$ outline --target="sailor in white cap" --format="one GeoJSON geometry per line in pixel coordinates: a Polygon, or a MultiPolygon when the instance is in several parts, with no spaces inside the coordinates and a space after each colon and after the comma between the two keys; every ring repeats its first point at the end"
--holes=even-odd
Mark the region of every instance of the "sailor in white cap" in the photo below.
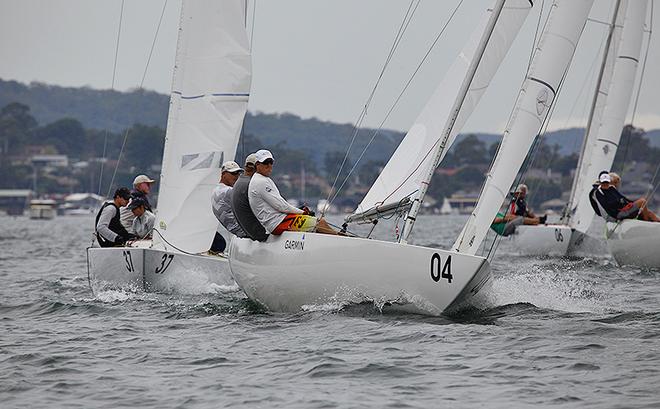
{"type": "Polygon", "coordinates": [[[289,204],[281,195],[277,187],[270,177],[273,171],[274,159],[272,153],[267,150],[260,150],[255,153],[256,163],[256,172],[250,181],[248,195],[251,209],[256,217],[268,233],[278,235],[285,231],[310,231],[328,234],[339,234],[330,227],[325,220],[315,218],[307,207],[300,209],[289,204]]]}
{"type": "Polygon", "coordinates": [[[595,198],[600,209],[602,209],[600,215],[610,221],[615,220],[631,219],[638,218],[645,221],[656,222],[660,222],[660,218],[653,212],[647,208],[647,201],[644,197],[633,201],[625,197],[618,191],[613,182],[611,174],[604,171],[599,176],[600,185],[595,193],[595,198]]]}
{"type": "MultiPolygon", "coordinates": [[[[151,190],[151,185],[156,181],[141,173],[140,175],[136,176],[133,182],[133,188],[131,191],[131,201],[138,198],[144,201],[145,210],[154,213],[148,199],[148,196],[151,190]]],[[[133,228],[133,223],[135,216],[128,206],[120,208],[121,223],[128,232],[132,234],[136,234],[133,228]]],[[[129,205],[130,207],[130,200],[129,205]]]]}
{"type": "MultiPolygon", "coordinates": [[[[235,161],[227,161],[222,165],[219,183],[214,189],[212,193],[212,207],[214,214],[220,223],[225,228],[231,233],[239,237],[246,237],[245,233],[236,220],[231,206],[232,188],[238,179],[243,170],[235,161]]],[[[226,247],[226,241],[220,233],[220,227],[219,225],[210,250],[215,253],[220,253],[224,251],[226,247]]]]}

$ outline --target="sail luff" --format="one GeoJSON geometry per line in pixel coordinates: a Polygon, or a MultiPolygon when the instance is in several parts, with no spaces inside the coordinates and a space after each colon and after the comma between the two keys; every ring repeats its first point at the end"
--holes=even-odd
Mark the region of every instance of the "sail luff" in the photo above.
{"type": "Polygon", "coordinates": [[[578,188],[580,192],[576,196],[576,204],[570,220],[570,226],[579,232],[586,233],[594,219],[594,214],[589,203],[588,195],[592,184],[601,170],[610,170],[614,160],[632,96],[643,39],[643,30],[648,4],[646,0],[629,0],[627,4],[611,79],[606,93],[606,97],[600,120],[589,139],[578,188]]]}
{"type": "Polygon", "coordinates": [[[222,162],[234,158],[250,91],[251,69],[249,42],[244,24],[245,0],[222,1],[199,0],[192,2],[182,2],[180,26],[161,175],[154,239],[154,245],[194,253],[208,250],[217,226],[210,204],[211,191],[217,183],[222,162]]]}
{"type": "Polygon", "coordinates": [[[503,136],[499,150],[488,174],[477,205],[453,246],[453,250],[470,254],[476,253],[517,175],[534,140],[543,127],[565,74],[569,66],[586,22],[593,0],[555,0],[550,9],[547,22],[542,33],[525,80],[520,90],[517,100],[503,136]]]}
{"type": "Polygon", "coordinates": [[[415,200],[426,188],[428,176],[433,174],[435,167],[440,163],[487,88],[510,47],[532,6],[530,0],[506,0],[495,25],[496,34],[492,36],[475,74],[471,74],[469,70],[477,60],[479,43],[488,41],[490,31],[487,27],[493,16],[492,9],[484,9],[476,27],[461,53],[454,62],[399,146],[350,219],[360,219],[362,214],[406,200],[415,200]],[[469,84],[467,95],[462,96],[461,89],[465,84],[469,84]],[[444,139],[444,148],[439,148],[444,139]]]}
{"type": "Polygon", "coordinates": [[[618,37],[614,34],[620,30],[617,26],[618,19],[624,20],[621,16],[625,14],[625,8],[628,0],[616,0],[611,22],[608,28],[606,42],[604,47],[603,54],[590,109],[587,123],[574,178],[572,183],[571,192],[562,217],[562,222],[566,224],[571,223],[571,216],[575,205],[576,197],[580,195],[582,189],[586,188],[584,177],[584,169],[587,168],[585,158],[590,152],[590,141],[596,134],[595,130],[599,125],[603,109],[607,96],[607,91],[614,67],[613,58],[618,48],[618,37]]]}

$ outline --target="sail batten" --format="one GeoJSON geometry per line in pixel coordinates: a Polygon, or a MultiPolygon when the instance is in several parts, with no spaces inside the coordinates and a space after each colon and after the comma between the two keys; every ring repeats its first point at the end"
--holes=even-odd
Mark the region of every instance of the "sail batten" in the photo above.
{"type": "Polygon", "coordinates": [[[194,253],[208,250],[218,223],[213,214],[210,201],[212,190],[217,183],[222,162],[234,158],[250,93],[251,73],[251,60],[248,37],[245,27],[246,0],[217,1],[211,0],[197,0],[182,3],[180,26],[160,184],[154,244],[194,253]]]}

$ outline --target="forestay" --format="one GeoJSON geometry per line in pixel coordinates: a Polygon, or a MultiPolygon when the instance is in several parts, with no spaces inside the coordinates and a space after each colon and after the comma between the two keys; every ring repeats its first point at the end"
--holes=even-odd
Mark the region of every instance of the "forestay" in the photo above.
{"type": "Polygon", "coordinates": [[[477,205],[453,246],[454,250],[470,254],[476,253],[507,194],[535,138],[541,129],[553,103],[564,75],[569,66],[592,4],[594,0],[554,0],[528,72],[507,125],[499,150],[488,175],[477,205]]]}
{"type": "Polygon", "coordinates": [[[643,36],[643,30],[647,7],[647,0],[624,1],[621,4],[617,25],[623,25],[622,29],[616,30],[614,34],[618,44],[614,53],[613,70],[608,82],[603,83],[604,90],[598,95],[597,104],[601,104],[599,116],[595,116],[589,127],[577,179],[572,203],[575,203],[569,222],[571,227],[583,233],[589,229],[594,216],[588,197],[592,184],[596,179],[600,171],[610,169],[613,163],[633,91],[643,36]]]}
{"type": "Polygon", "coordinates": [[[153,241],[166,247],[170,244],[184,251],[198,253],[209,248],[218,223],[212,212],[210,200],[212,190],[219,178],[219,169],[223,161],[233,159],[247,107],[251,78],[251,63],[248,37],[245,28],[246,0],[219,1],[211,0],[183,1],[174,75],[160,183],[156,228],[164,238],[165,244],[156,233],[153,241]]]}
{"type": "Polygon", "coordinates": [[[439,164],[484,93],[510,47],[532,6],[532,2],[528,0],[497,1],[493,8],[484,10],[477,20],[478,24],[469,40],[377,179],[350,219],[359,219],[360,215],[378,208],[396,208],[396,204],[405,201],[421,200],[430,175],[439,164]]]}

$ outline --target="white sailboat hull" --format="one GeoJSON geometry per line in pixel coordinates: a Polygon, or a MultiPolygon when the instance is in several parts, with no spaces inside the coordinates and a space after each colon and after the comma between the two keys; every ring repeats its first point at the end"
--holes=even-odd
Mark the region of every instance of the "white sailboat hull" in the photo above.
{"type": "Polygon", "coordinates": [[[210,292],[225,287],[234,287],[235,283],[231,276],[227,259],[223,257],[213,256],[191,255],[177,252],[135,247],[114,247],[110,248],[88,248],[88,277],[93,293],[110,289],[126,289],[136,291],[190,293],[210,292]]]}
{"type": "Polygon", "coordinates": [[[607,223],[607,242],[610,252],[619,265],[633,265],[643,267],[660,268],[660,223],[655,223],[632,219],[630,220],[624,220],[617,225],[616,223],[607,223]]]}
{"type": "Polygon", "coordinates": [[[566,255],[571,236],[571,230],[568,226],[562,225],[523,225],[517,227],[515,233],[510,236],[508,240],[513,252],[520,255],[561,257],[566,255]]]}
{"type": "Polygon", "coordinates": [[[480,299],[475,297],[491,284],[490,264],[485,258],[430,248],[358,238],[353,238],[312,233],[285,232],[280,236],[270,236],[267,242],[259,242],[248,239],[233,239],[230,248],[230,267],[235,280],[248,297],[274,311],[296,312],[308,306],[331,305],[343,305],[368,301],[374,302],[378,306],[386,306],[417,313],[435,315],[472,304],[477,305],[480,299]]]}
{"type": "Polygon", "coordinates": [[[590,257],[602,255],[606,255],[608,251],[604,236],[601,233],[600,237],[595,236],[575,230],[572,230],[571,238],[567,252],[567,256],[582,257],[590,257]]]}

